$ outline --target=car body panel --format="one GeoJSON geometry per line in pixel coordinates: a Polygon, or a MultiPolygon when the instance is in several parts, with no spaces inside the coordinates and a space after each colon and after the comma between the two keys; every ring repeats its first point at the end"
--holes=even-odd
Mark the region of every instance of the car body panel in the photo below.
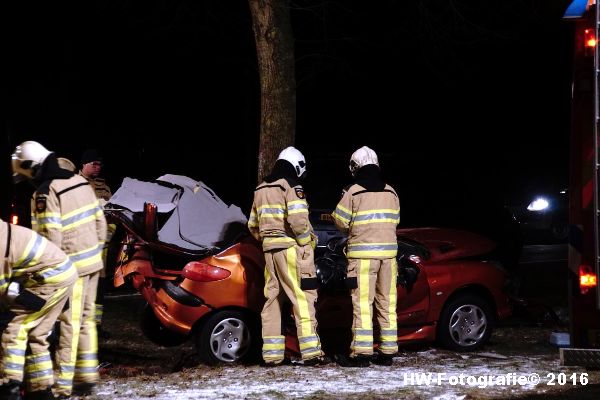
{"type": "MultiPolygon", "coordinates": [[[[160,245],[146,240],[130,226],[127,226],[128,235],[124,242],[114,280],[116,286],[129,282],[142,294],[163,326],[179,334],[189,335],[210,315],[219,310],[233,309],[244,310],[258,317],[264,303],[264,258],[260,243],[248,235],[223,250],[208,255],[195,257],[188,254],[178,259],[172,248],[166,248],[173,258],[158,256],[157,252],[164,252],[160,245]],[[195,260],[225,269],[232,272],[227,278],[208,282],[193,281],[182,276],[185,260],[195,260]],[[195,302],[181,303],[166,289],[167,282],[176,287],[183,296],[192,296],[195,302]]],[[[438,228],[412,228],[397,230],[404,254],[420,271],[415,282],[409,288],[398,285],[397,315],[398,319],[398,339],[400,344],[418,341],[432,341],[436,339],[436,324],[445,303],[457,292],[471,290],[481,293],[489,300],[498,319],[510,315],[510,308],[504,288],[507,273],[494,264],[478,258],[493,249],[494,243],[480,236],[468,232],[438,228]]],[[[319,331],[323,339],[328,336],[341,343],[347,343],[352,323],[352,303],[348,290],[335,292],[320,289],[316,307],[319,331]]],[[[297,354],[298,348],[293,318],[284,317],[287,349],[290,354],[297,354]]]]}

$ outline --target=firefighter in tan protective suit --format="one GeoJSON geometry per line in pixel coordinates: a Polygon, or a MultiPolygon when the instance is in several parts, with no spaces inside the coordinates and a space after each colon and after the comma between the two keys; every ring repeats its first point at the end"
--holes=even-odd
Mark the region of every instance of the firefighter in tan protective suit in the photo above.
{"type": "Polygon", "coordinates": [[[0,400],[20,400],[24,375],[27,375],[29,388],[26,399],[49,400],[54,398],[51,388],[54,382],[53,366],[48,347],[47,337],[68,299],[73,286],[78,277],[77,271],[67,256],[62,250],[42,236],[27,228],[10,224],[0,219],[0,320],[0,331],[2,335],[2,341],[0,365],[0,400]]]}
{"type": "MultiPolygon", "coordinates": [[[[81,160],[81,169],[78,173],[89,182],[102,206],[104,206],[112,196],[111,190],[104,179],[100,177],[101,171],[104,165],[102,155],[97,149],[88,149],[83,152],[81,160]]],[[[107,225],[107,235],[102,253],[103,265],[104,266],[100,273],[96,303],[96,309],[95,320],[97,324],[98,331],[98,335],[105,338],[111,336],[102,327],[104,297],[106,290],[107,283],[106,272],[106,266],[108,246],[116,230],[116,225],[111,223],[107,225]]]]}
{"type": "Polygon", "coordinates": [[[285,338],[282,332],[281,304],[282,298],[286,296],[292,304],[303,365],[314,365],[324,363],[320,340],[316,332],[315,303],[317,296],[317,282],[313,252],[316,245],[316,237],[309,221],[308,206],[303,189],[299,181],[305,176],[306,166],[303,154],[292,146],[281,151],[270,175],[256,188],[248,225],[250,231],[255,238],[261,241],[265,257],[265,284],[264,293],[266,300],[261,314],[263,342],[263,360],[267,366],[277,365],[284,362],[285,338]]]}
{"type": "Polygon", "coordinates": [[[332,215],[337,228],[348,235],[347,250],[346,254],[348,261],[348,278],[356,281],[356,286],[351,292],[353,307],[353,338],[350,351],[350,359],[342,356],[338,361],[342,366],[361,367],[369,366],[373,353],[373,303],[375,306],[376,318],[381,330],[379,351],[373,362],[383,365],[392,365],[392,357],[397,351],[397,316],[396,312],[397,292],[396,288],[397,272],[397,249],[396,228],[399,223],[399,199],[393,188],[382,181],[376,153],[365,145],[353,153],[350,162],[350,169],[355,182],[344,190],[341,199],[332,215]]]}
{"type": "Polygon", "coordinates": [[[99,273],[102,268],[101,252],[106,236],[106,222],[103,212],[89,183],[83,178],[59,167],[56,156],[39,143],[32,141],[27,141],[18,146],[12,156],[13,177],[17,180],[24,178],[30,180],[36,188],[32,198],[32,229],[41,234],[57,245],[69,256],[79,275],[69,299],[69,308],[60,315],[60,334],[56,359],[58,370],[58,379],[53,388],[58,397],[68,398],[71,394],[84,395],[90,393],[99,380],[97,352],[97,333],[95,319],[95,302],[99,273]]]}

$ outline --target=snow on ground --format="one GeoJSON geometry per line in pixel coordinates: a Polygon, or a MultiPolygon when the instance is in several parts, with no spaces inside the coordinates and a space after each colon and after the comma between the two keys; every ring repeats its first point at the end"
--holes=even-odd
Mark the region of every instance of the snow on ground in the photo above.
{"type": "MultiPolygon", "coordinates": [[[[465,355],[434,349],[424,351],[404,353],[394,359],[393,367],[373,366],[369,368],[343,368],[334,364],[320,367],[307,367],[288,365],[272,368],[256,366],[231,366],[217,367],[199,366],[171,374],[139,376],[134,379],[124,378],[103,380],[95,397],[99,399],[170,399],[284,399],[307,398],[315,399],[386,398],[420,398],[445,400],[471,398],[504,398],[517,397],[529,394],[540,394],[574,385],[570,381],[563,385],[549,385],[551,372],[556,375],[563,372],[568,380],[574,372],[578,385],[585,370],[560,367],[558,363],[558,351],[556,357],[540,356],[516,356],[508,357],[492,352],[465,355]]],[[[588,384],[600,384],[600,373],[596,371],[588,374],[588,384]]]]}

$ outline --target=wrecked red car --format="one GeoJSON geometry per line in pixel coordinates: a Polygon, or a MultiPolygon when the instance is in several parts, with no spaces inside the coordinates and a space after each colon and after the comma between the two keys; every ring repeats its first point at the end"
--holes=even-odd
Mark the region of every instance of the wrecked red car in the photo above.
{"type": "MultiPolygon", "coordinates": [[[[143,333],[156,344],[173,347],[193,338],[200,356],[206,363],[229,363],[258,360],[261,352],[260,313],[264,300],[263,256],[260,244],[249,235],[245,227],[246,218],[239,208],[224,204],[213,191],[201,182],[177,175],[166,175],[151,183],[127,178],[106,207],[107,218],[119,227],[112,244],[118,247],[114,277],[115,287],[131,284],[147,301],[141,319],[143,333]]],[[[400,344],[435,341],[447,348],[462,351],[479,349],[488,342],[496,320],[510,316],[511,308],[507,294],[508,276],[500,264],[491,258],[495,243],[473,233],[439,228],[398,229],[399,254],[398,297],[398,339],[400,344]]],[[[349,346],[352,309],[349,292],[344,287],[346,261],[343,254],[344,241],[335,239],[315,261],[321,286],[316,306],[319,331],[325,352],[343,351],[349,346]]],[[[284,320],[288,355],[293,358],[298,352],[293,317],[284,320]]]]}

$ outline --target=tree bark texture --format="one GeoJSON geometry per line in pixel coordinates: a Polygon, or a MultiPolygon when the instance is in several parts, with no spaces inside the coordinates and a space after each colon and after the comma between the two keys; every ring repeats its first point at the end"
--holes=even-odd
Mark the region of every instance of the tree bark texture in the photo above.
{"type": "Polygon", "coordinates": [[[256,46],[261,93],[261,108],[258,168],[258,182],[269,173],[280,151],[286,147],[294,144],[295,130],[296,105],[293,32],[291,28],[289,0],[249,0],[256,46]]]}

